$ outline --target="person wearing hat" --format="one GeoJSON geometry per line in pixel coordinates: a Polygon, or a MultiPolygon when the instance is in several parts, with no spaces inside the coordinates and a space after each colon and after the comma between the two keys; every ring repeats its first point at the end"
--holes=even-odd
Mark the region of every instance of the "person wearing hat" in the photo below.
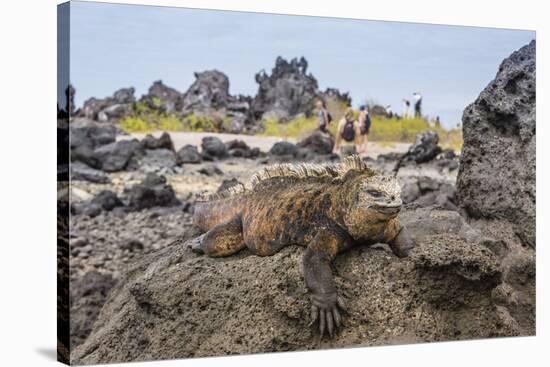
{"type": "Polygon", "coordinates": [[[358,121],[355,118],[355,114],[352,108],[348,107],[345,112],[337,127],[336,138],[334,150],[335,153],[343,155],[355,154],[359,150],[361,134],[358,121]]]}

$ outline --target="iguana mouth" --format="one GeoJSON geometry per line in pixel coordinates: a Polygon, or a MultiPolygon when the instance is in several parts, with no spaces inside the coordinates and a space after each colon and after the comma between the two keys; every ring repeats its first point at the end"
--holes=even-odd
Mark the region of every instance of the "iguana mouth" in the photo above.
{"type": "Polygon", "coordinates": [[[396,204],[394,205],[376,205],[372,208],[380,212],[385,213],[392,214],[400,212],[401,206],[400,204],[396,204]]]}

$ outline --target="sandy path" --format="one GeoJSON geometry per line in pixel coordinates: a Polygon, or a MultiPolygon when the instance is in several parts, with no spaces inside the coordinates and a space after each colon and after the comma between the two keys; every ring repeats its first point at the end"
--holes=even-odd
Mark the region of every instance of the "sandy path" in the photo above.
{"type": "MultiPolygon", "coordinates": [[[[196,145],[200,148],[202,138],[208,136],[215,136],[224,142],[236,139],[243,140],[251,147],[257,147],[261,150],[267,152],[276,142],[286,140],[295,143],[296,139],[284,139],[277,137],[255,136],[238,134],[216,133],[181,132],[169,132],[176,150],[178,150],[186,144],[196,145]]],[[[380,154],[386,154],[392,152],[397,152],[402,153],[406,151],[411,144],[405,143],[369,142],[367,155],[375,159],[380,154]]],[[[132,138],[143,139],[146,134],[140,133],[136,133],[126,136],[120,136],[119,139],[127,139],[132,138]]],[[[159,137],[163,133],[160,131],[152,133],[155,137],[159,137]]]]}

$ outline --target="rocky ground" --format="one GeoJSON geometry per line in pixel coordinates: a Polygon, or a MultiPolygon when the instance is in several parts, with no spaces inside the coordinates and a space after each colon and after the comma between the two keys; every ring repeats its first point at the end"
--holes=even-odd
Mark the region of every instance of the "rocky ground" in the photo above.
{"type": "Polygon", "coordinates": [[[404,216],[405,222],[411,225],[423,220],[426,227],[415,232],[420,244],[408,260],[400,260],[384,249],[358,248],[338,257],[334,265],[337,285],[346,298],[349,314],[345,315],[343,331],[333,339],[319,340],[316,328],[310,325],[309,302],[301,271],[302,248],[288,247],[272,257],[256,257],[245,251],[234,257],[223,259],[213,259],[192,254],[182,246],[172,246],[143,259],[131,269],[126,281],[115,286],[108,304],[101,312],[93,334],[74,353],[74,362],[83,364],[175,358],[357,346],[394,344],[518,335],[518,330],[509,320],[496,312],[491,297],[492,290],[500,281],[501,274],[496,259],[487,248],[469,245],[460,235],[464,225],[456,212],[434,210],[409,212],[404,216]],[[425,222],[431,215],[439,221],[436,227],[425,222]]]}
{"type": "MultiPolygon", "coordinates": [[[[296,157],[301,149],[292,143],[275,144],[275,148],[259,154],[254,158],[243,158],[230,155],[232,143],[226,139],[225,147],[217,146],[217,150],[207,144],[193,149],[198,154],[191,163],[171,164],[173,160],[165,159],[153,163],[143,159],[133,171],[106,172],[86,166],[78,161],[72,165],[73,178],[71,185],[70,249],[71,309],[71,335],[73,348],[85,341],[112,286],[118,282],[129,267],[144,256],[168,248],[177,249],[178,245],[170,247],[175,240],[191,237],[196,233],[192,225],[193,202],[202,195],[215,193],[221,186],[237,181],[245,183],[254,172],[270,164],[311,160],[331,162],[340,158],[331,154],[319,155],[309,155],[302,151],[303,158],[296,157]],[[137,195],[135,191],[144,181],[161,172],[167,181],[162,189],[171,194],[174,200],[146,203],[147,199],[137,195]],[[207,149],[217,157],[209,157],[207,149]],[[89,174],[79,176],[83,172],[89,174]]],[[[456,208],[454,201],[454,185],[457,169],[457,157],[446,157],[434,149],[435,154],[430,162],[422,164],[408,163],[401,168],[397,178],[403,183],[404,202],[409,205],[424,206],[437,205],[443,208],[456,208]]],[[[150,140],[144,136],[139,136],[142,147],[147,140],[154,149],[145,149],[144,158],[149,151],[167,150],[173,156],[178,156],[178,152],[187,151],[188,142],[196,141],[196,135],[184,143],[175,144],[155,133],[157,138],[150,140]]],[[[391,173],[400,154],[380,155],[379,159],[365,158],[373,168],[391,173]]],[[[299,257],[299,250],[295,250],[294,256],[299,257]]],[[[433,147],[437,147],[437,142],[432,142],[433,147]]],[[[246,147],[247,152],[255,147],[246,147]]],[[[129,140],[128,136],[119,140],[129,140]]],[[[195,258],[190,253],[186,257],[195,258]]]]}
{"type": "MultiPolygon", "coordinates": [[[[534,172],[535,121],[529,111],[534,111],[534,42],[505,59],[495,80],[465,112],[465,155],[440,149],[436,133],[420,134],[414,144],[399,152],[373,154],[363,159],[372,167],[388,174],[396,174],[402,188],[403,209],[399,218],[411,231],[418,244],[407,259],[398,259],[382,244],[352,250],[338,257],[334,264],[337,285],[349,305],[342,331],[333,339],[319,339],[309,317],[309,305],[301,268],[302,248],[290,247],[270,257],[256,257],[245,250],[233,257],[216,259],[196,255],[181,245],[185,239],[198,235],[192,225],[193,204],[199,196],[239,182],[246,182],[253,172],[269,164],[284,162],[337,162],[340,158],[331,153],[333,140],[317,132],[299,142],[270,142],[268,147],[233,139],[200,136],[201,141],[186,141],[166,135],[122,137],[114,125],[81,118],[71,122],[71,190],[69,250],[71,363],[89,364],[367,345],[379,345],[535,334],[535,292],[534,181],[521,178],[534,172]],[[503,144],[512,145],[516,159],[501,160],[503,144]],[[505,176],[516,172],[518,180],[505,176]]],[[[258,82],[265,83],[272,77],[265,75],[258,82]]],[[[269,110],[256,102],[258,111],[269,110]]],[[[293,67],[307,68],[298,62],[293,67]]]]}

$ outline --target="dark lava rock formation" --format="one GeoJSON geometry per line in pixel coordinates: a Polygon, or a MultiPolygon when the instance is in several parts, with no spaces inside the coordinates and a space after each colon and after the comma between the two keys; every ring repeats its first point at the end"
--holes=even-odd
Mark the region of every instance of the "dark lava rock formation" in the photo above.
{"type": "Polygon", "coordinates": [[[126,190],[125,193],[128,198],[128,205],[131,210],[140,210],[153,207],[174,206],[182,204],[177,198],[172,187],[166,183],[166,177],[149,172],[143,181],[126,190]]]}
{"type": "Polygon", "coordinates": [[[82,108],[74,112],[74,87],[70,86],[66,92],[68,104],[63,110],[58,105],[58,113],[67,117],[69,109],[71,116],[90,119],[94,121],[115,123],[128,116],[132,116],[145,106],[151,111],[184,120],[192,115],[196,118],[210,121],[208,129],[232,133],[254,133],[262,130],[261,120],[268,117],[273,117],[282,122],[303,114],[308,115],[313,111],[315,98],[322,98],[326,101],[336,101],[340,107],[351,105],[351,99],[348,93],[341,93],[337,88],[327,88],[324,92],[319,90],[317,81],[311,74],[306,73],[308,64],[305,58],[294,58],[289,62],[279,56],[270,76],[263,70],[255,76],[259,86],[257,96],[231,95],[229,91],[230,83],[228,76],[219,70],[208,70],[194,73],[195,81],[184,93],[166,85],[160,80],[155,81],[144,95],[139,98],[139,106],[134,95],[135,91],[133,87],[120,89],[111,96],[103,98],[92,97],[85,101],[82,108]]]}
{"type": "Polygon", "coordinates": [[[536,45],[534,40],[503,61],[495,78],[481,93],[475,102],[465,109],[463,119],[464,147],[457,181],[458,197],[461,206],[470,216],[478,218],[491,218],[508,220],[525,243],[535,247],[536,150],[536,45]]]}
{"type": "Polygon", "coordinates": [[[324,133],[318,130],[316,130],[305,137],[297,143],[297,147],[307,149],[311,152],[317,154],[331,154],[333,150],[335,142],[333,137],[327,133],[324,133]]]}
{"type": "Polygon", "coordinates": [[[197,164],[202,162],[202,158],[196,146],[188,144],[178,150],[177,155],[177,160],[178,164],[197,164]]]}
{"type": "Polygon", "coordinates": [[[85,101],[82,108],[79,112],[79,116],[85,117],[87,118],[104,122],[110,120],[116,120],[122,118],[129,110],[131,106],[136,100],[134,94],[136,90],[132,87],[128,88],[123,88],[115,92],[112,96],[101,99],[93,97],[85,101]]]}
{"type": "Polygon", "coordinates": [[[149,89],[147,94],[141,97],[140,101],[146,103],[149,108],[158,109],[168,114],[180,111],[182,108],[182,101],[183,95],[175,89],[165,85],[161,80],[159,80],[154,82],[149,89]]]}
{"type": "Polygon", "coordinates": [[[279,141],[281,142],[276,142],[271,148],[269,152],[269,154],[276,156],[296,156],[298,152],[298,149],[296,145],[290,142],[284,141],[279,141]]]}
{"type": "Polygon", "coordinates": [[[536,102],[536,65],[535,61],[536,45],[533,41],[503,61],[495,78],[481,93],[475,102],[466,108],[463,117],[464,146],[457,181],[457,197],[459,205],[468,217],[471,224],[482,231],[491,239],[483,243],[499,256],[504,282],[495,290],[494,299],[516,322],[523,333],[533,335],[535,330],[536,248],[536,122],[535,118],[536,102]]]}
{"type": "Polygon", "coordinates": [[[249,114],[251,98],[242,96],[232,96],[229,92],[229,79],[225,74],[216,70],[211,70],[195,74],[196,79],[183,96],[181,102],[182,107],[181,112],[184,115],[192,114],[226,116],[230,119],[230,124],[228,132],[237,133],[242,133],[250,123],[249,114]]]}
{"type": "Polygon", "coordinates": [[[442,152],[442,148],[438,145],[439,141],[439,137],[437,133],[433,131],[428,131],[428,132],[416,134],[415,142],[411,145],[406,153],[400,158],[393,171],[398,171],[400,167],[410,162],[413,162],[417,164],[424,163],[432,160],[438,156],[442,152]]]}
{"type": "Polygon", "coordinates": [[[174,151],[174,145],[169,134],[167,132],[163,132],[159,138],[155,138],[154,136],[149,134],[140,142],[143,149],[165,149],[174,151]]]}
{"type": "Polygon", "coordinates": [[[204,159],[211,160],[218,158],[218,159],[223,158],[227,156],[228,152],[227,146],[217,137],[213,136],[207,136],[202,139],[201,145],[202,151],[202,155],[204,159]]]}
{"type": "Polygon", "coordinates": [[[259,86],[258,92],[253,101],[251,106],[253,117],[257,120],[261,120],[267,118],[275,118],[281,121],[286,121],[299,114],[304,113],[308,114],[313,108],[315,98],[318,97],[318,85],[317,81],[311,74],[307,74],[308,63],[303,57],[299,59],[294,58],[289,62],[282,57],[278,57],[270,75],[263,70],[256,74],[255,78],[259,86]]]}

